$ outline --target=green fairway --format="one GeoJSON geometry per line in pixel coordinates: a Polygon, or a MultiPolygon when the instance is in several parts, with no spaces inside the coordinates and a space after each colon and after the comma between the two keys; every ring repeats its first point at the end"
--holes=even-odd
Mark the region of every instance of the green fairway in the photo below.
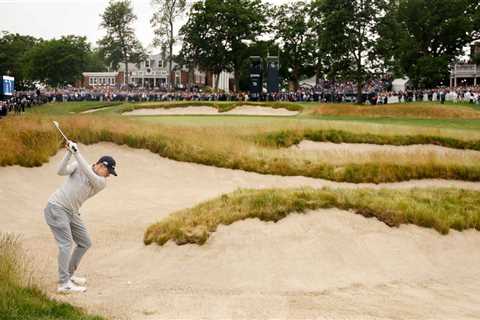
{"type": "MultiPolygon", "coordinates": [[[[131,119],[151,124],[158,124],[180,126],[203,126],[207,127],[214,126],[228,126],[275,125],[280,128],[284,126],[297,125],[315,126],[315,124],[319,124],[326,121],[336,121],[344,123],[347,128],[349,122],[355,122],[387,125],[402,126],[426,127],[450,129],[471,130],[480,130],[480,120],[448,119],[422,119],[400,118],[376,118],[343,116],[323,116],[319,117],[305,116],[284,117],[266,116],[235,116],[230,116],[132,116],[131,119]]],[[[99,112],[99,114],[105,114],[105,112],[99,112]]]]}
{"type": "Polygon", "coordinates": [[[78,101],[80,102],[70,101],[72,102],[55,103],[55,102],[33,107],[32,109],[27,109],[27,113],[41,114],[58,115],[71,114],[80,113],[89,110],[111,106],[121,105],[122,103],[117,102],[109,103],[111,102],[95,101],[78,101]]]}

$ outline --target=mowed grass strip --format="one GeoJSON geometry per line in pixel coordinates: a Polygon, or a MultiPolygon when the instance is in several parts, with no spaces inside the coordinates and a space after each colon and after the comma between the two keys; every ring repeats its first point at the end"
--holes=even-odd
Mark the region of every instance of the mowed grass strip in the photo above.
{"type": "MultiPolygon", "coordinates": [[[[480,162],[475,160],[478,156],[446,158],[427,153],[423,156],[407,155],[400,157],[396,154],[385,154],[355,158],[348,155],[341,157],[325,156],[259,146],[241,133],[224,128],[184,128],[142,124],[135,121],[121,120],[117,118],[79,116],[56,117],[60,122],[64,131],[70,139],[86,144],[102,142],[111,142],[121,145],[127,145],[133,148],[143,148],[170,159],[219,167],[286,176],[304,176],[342,182],[351,182],[355,183],[368,182],[377,183],[436,178],[471,181],[480,181],[480,162]]],[[[48,161],[51,156],[55,154],[62,145],[62,141],[47,117],[33,117],[11,118],[5,122],[0,122],[0,142],[2,146],[0,153],[0,166],[20,164],[27,167],[38,166],[48,161]]],[[[262,133],[264,129],[259,129],[257,133],[262,133]]],[[[251,129],[244,132],[252,133],[251,129]]]]}
{"type": "Polygon", "coordinates": [[[144,243],[148,245],[154,243],[162,245],[171,240],[179,245],[191,243],[200,245],[204,244],[219,225],[228,225],[244,219],[257,218],[263,221],[270,221],[277,222],[292,213],[303,213],[313,210],[324,208],[338,208],[344,210],[349,210],[367,217],[374,217],[392,227],[397,227],[402,224],[413,224],[423,227],[432,228],[443,234],[447,234],[450,229],[461,230],[472,228],[480,231],[480,192],[455,189],[413,189],[409,190],[335,189],[323,189],[302,188],[292,189],[239,190],[200,204],[194,207],[176,212],[149,227],[144,234],[144,243]]]}
{"type": "Polygon", "coordinates": [[[315,107],[309,109],[307,113],[314,116],[341,116],[380,117],[408,118],[429,119],[480,119],[480,112],[467,106],[454,106],[446,104],[421,102],[416,103],[394,104],[386,105],[362,106],[347,104],[326,104],[315,107]]]}
{"type": "Polygon", "coordinates": [[[34,284],[29,276],[28,264],[26,259],[19,244],[18,238],[9,234],[0,234],[0,319],[37,320],[102,320],[102,317],[88,315],[82,310],[66,303],[62,303],[49,298],[46,295],[39,287],[34,284]]]}

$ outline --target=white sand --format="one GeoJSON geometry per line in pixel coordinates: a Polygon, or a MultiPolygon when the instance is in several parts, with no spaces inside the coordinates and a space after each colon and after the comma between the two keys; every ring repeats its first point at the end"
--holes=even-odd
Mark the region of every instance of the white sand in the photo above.
{"type": "Polygon", "coordinates": [[[288,150],[303,153],[307,155],[315,155],[322,159],[344,159],[344,161],[349,161],[354,158],[357,163],[364,160],[368,162],[383,158],[400,160],[403,159],[434,159],[443,163],[452,162],[457,163],[474,164],[480,162],[480,151],[455,149],[436,145],[413,145],[403,146],[363,144],[320,142],[316,142],[305,140],[296,145],[292,146],[288,150]]]}
{"type": "MultiPolygon", "coordinates": [[[[304,215],[292,215],[276,224],[250,220],[220,227],[204,246],[189,245],[180,247],[170,243],[163,247],[153,245],[146,247],[142,244],[143,233],[147,226],[176,210],[193,206],[204,200],[241,188],[292,187],[305,185],[318,186],[364,187],[373,185],[342,184],[301,177],[278,177],[172,161],[143,150],[103,143],[90,146],[79,146],[91,161],[106,153],[117,158],[119,177],[109,178],[107,189],[85,203],[82,213],[93,240],[93,246],[82,262],[79,272],[89,278],[89,289],[86,294],[64,297],[55,294],[56,266],[56,246],[41,213],[48,197],[64,179],[55,175],[55,168],[63,155],[59,153],[40,168],[0,167],[0,231],[22,234],[24,246],[33,259],[37,274],[46,285],[49,293],[57,298],[82,306],[93,312],[112,315],[114,319],[263,319],[267,318],[286,319],[476,319],[480,311],[480,233],[475,231],[455,232],[443,237],[433,230],[410,226],[392,229],[376,220],[338,210],[321,210],[304,215]]],[[[374,186],[378,187],[403,188],[437,186],[452,186],[480,190],[480,184],[454,181],[426,180],[374,186]]]]}
{"type": "Polygon", "coordinates": [[[219,112],[216,108],[205,106],[192,106],[188,107],[165,108],[145,109],[138,109],[128,112],[123,113],[122,115],[129,116],[163,115],[244,115],[267,116],[296,116],[299,112],[295,111],[291,111],[284,108],[279,108],[277,109],[269,107],[251,106],[240,106],[226,112],[219,112]]]}
{"type": "Polygon", "coordinates": [[[455,153],[461,153],[467,155],[480,155],[480,151],[455,149],[436,145],[410,145],[404,146],[382,145],[359,143],[358,144],[352,143],[313,142],[315,141],[304,140],[297,145],[290,147],[295,150],[306,151],[317,151],[321,152],[328,151],[333,151],[341,153],[346,153],[350,154],[355,153],[361,154],[361,153],[384,152],[386,151],[391,152],[414,155],[421,153],[428,153],[433,152],[439,154],[447,155],[455,153]]]}

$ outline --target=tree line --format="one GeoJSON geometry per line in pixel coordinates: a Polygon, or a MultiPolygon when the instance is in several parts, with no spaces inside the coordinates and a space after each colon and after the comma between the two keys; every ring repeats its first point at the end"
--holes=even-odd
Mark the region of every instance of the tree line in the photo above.
{"type": "MultiPolygon", "coordinates": [[[[480,0],[322,0],[298,1],[276,6],[257,0],[206,0],[193,2],[190,6],[185,0],[152,0],[151,25],[155,35],[153,46],[160,49],[168,61],[170,72],[174,61],[190,70],[196,67],[215,74],[225,71],[234,72],[235,91],[248,89],[249,56],[279,55],[280,61],[280,77],[298,89],[300,79],[313,76],[339,81],[352,80],[361,88],[368,78],[388,73],[396,77],[408,76],[415,87],[428,88],[448,82],[449,66],[458,60],[467,45],[480,39],[480,0]],[[175,56],[173,51],[175,43],[181,44],[181,51],[175,56]]],[[[130,0],[111,0],[102,17],[101,27],[107,32],[94,49],[84,37],[70,35],[58,39],[46,40],[4,32],[0,39],[0,74],[14,74],[19,84],[27,86],[33,81],[40,81],[55,86],[71,83],[80,78],[83,71],[103,71],[109,68],[116,69],[122,63],[128,71],[128,62],[138,62],[146,58],[146,52],[135,35],[133,24],[136,19],[130,0]]]]}

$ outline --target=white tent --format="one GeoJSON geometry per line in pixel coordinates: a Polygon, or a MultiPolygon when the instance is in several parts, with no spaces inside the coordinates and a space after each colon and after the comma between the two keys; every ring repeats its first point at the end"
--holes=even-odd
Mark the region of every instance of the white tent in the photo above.
{"type": "Polygon", "coordinates": [[[392,91],[397,92],[401,91],[405,91],[409,80],[408,78],[396,78],[398,79],[394,79],[392,83],[392,91]]]}
{"type": "Polygon", "coordinates": [[[299,82],[300,87],[315,87],[316,85],[316,76],[313,76],[313,77],[300,81],[299,82]]]}

